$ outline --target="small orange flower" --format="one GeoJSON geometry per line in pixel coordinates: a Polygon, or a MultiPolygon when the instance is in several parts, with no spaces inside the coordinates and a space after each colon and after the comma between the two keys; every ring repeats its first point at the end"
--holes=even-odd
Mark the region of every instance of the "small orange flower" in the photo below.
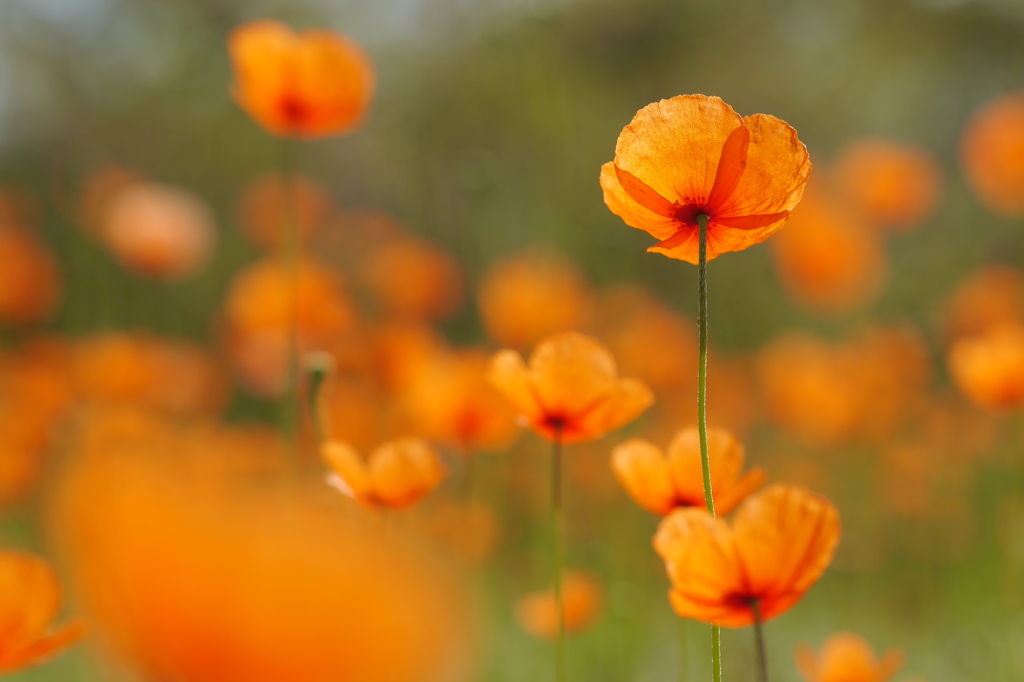
{"type": "Polygon", "coordinates": [[[369,59],[361,49],[344,35],[327,31],[309,31],[297,34],[280,22],[263,20],[250,23],[235,29],[229,37],[228,46],[235,73],[234,95],[240,106],[261,125],[276,135],[313,138],[349,132],[359,126],[365,116],[375,90],[375,76],[369,59]]]}
{"type": "Polygon", "coordinates": [[[214,219],[209,207],[195,194],[161,184],[148,182],[132,182],[111,197],[100,226],[100,237],[115,256],[124,266],[142,274],[159,279],[175,280],[184,278],[194,273],[207,262],[212,252],[215,238],[214,219]]]}
{"type": "Polygon", "coordinates": [[[514,415],[507,401],[487,380],[488,357],[483,351],[469,349],[454,353],[440,355],[421,372],[405,392],[404,402],[417,433],[438,442],[451,445],[466,454],[478,451],[498,451],[508,446],[517,434],[514,415]]]}
{"type": "Polygon", "coordinates": [[[796,661],[802,677],[808,682],[886,682],[903,666],[903,655],[897,650],[891,650],[880,660],[876,659],[875,653],[870,644],[857,634],[842,631],[827,638],[821,648],[820,656],[816,656],[812,648],[805,643],[796,650],[796,661]]]}
{"type": "Polygon", "coordinates": [[[635,379],[618,377],[615,361],[608,349],[595,339],[575,332],[568,332],[543,339],[534,350],[527,365],[517,351],[501,350],[491,361],[490,380],[510,401],[528,427],[548,439],[568,443],[594,440],[636,419],[653,401],[653,395],[646,385],[635,379]]]}
{"type": "MultiPolygon", "coordinates": [[[[580,571],[567,571],[562,578],[562,612],[567,633],[576,632],[592,624],[600,614],[602,597],[600,585],[591,577],[580,571]]],[[[546,592],[531,594],[521,598],[516,606],[516,617],[521,627],[530,634],[539,638],[552,639],[557,636],[559,615],[553,589],[546,592]]]]}
{"type": "Polygon", "coordinates": [[[11,673],[41,662],[78,641],[85,635],[84,625],[79,621],[74,621],[49,634],[47,632],[61,607],[61,589],[54,571],[47,562],[35,555],[0,548],[0,630],[3,634],[3,641],[0,645],[0,673],[11,673]]]}
{"type": "Polygon", "coordinates": [[[670,600],[678,616],[729,627],[752,625],[754,619],[753,604],[757,601],[763,621],[770,619],[790,609],[820,577],[830,563],[840,535],[838,512],[828,500],[797,486],[774,484],[743,502],[732,525],[701,510],[690,508],[678,509],[662,520],[653,542],[655,549],[665,562],[672,585],[670,600]]]}
{"type": "Polygon", "coordinates": [[[862,217],[873,224],[905,230],[915,227],[934,209],[942,190],[942,177],[938,164],[932,155],[923,149],[882,139],[865,138],[849,143],[840,153],[835,162],[834,172],[841,194],[862,217]]]}
{"type": "Polygon", "coordinates": [[[280,173],[269,173],[258,178],[248,185],[239,200],[237,212],[240,225],[244,233],[255,245],[267,250],[277,250],[285,244],[288,227],[294,222],[300,243],[306,244],[327,221],[334,209],[332,199],[326,188],[310,178],[300,175],[293,175],[287,185],[280,173]]]}
{"type": "Polygon", "coordinates": [[[556,257],[527,253],[500,262],[489,271],[479,288],[478,305],[483,325],[489,337],[500,346],[522,349],[529,348],[546,336],[575,329],[586,328],[592,316],[594,305],[594,296],[583,276],[572,262],[556,257]]]}
{"type": "Polygon", "coordinates": [[[607,207],[631,226],[646,231],[661,241],[647,250],[696,264],[698,260],[698,215],[708,215],[708,260],[723,253],[741,250],[766,239],[783,226],[791,210],[798,204],[811,170],[808,154],[793,128],[773,116],[758,114],[743,118],[719,98],[701,95],[683,95],[651,104],[640,111],[618,137],[614,160],[602,166],[601,182],[607,207]]]}
{"type": "Polygon", "coordinates": [[[945,323],[947,333],[952,339],[958,336],[978,334],[1000,324],[1024,321],[1024,275],[1019,270],[1005,265],[994,264],[983,267],[957,286],[946,305],[945,323]]]}
{"type": "Polygon", "coordinates": [[[880,294],[885,275],[886,256],[878,234],[852,216],[823,191],[807,191],[799,207],[794,210],[786,230],[772,241],[772,250],[780,278],[785,288],[798,303],[815,311],[828,312],[845,312],[867,303],[880,294]]]}
{"type": "Polygon", "coordinates": [[[1024,216],[1024,92],[1018,91],[1001,95],[981,107],[973,116],[964,130],[960,144],[961,165],[966,176],[984,204],[993,212],[1012,217],[1024,216]]]}
{"type": "Polygon", "coordinates": [[[980,407],[994,410],[1015,408],[1024,405],[1024,325],[1012,323],[992,328],[976,336],[959,339],[948,349],[947,362],[952,380],[968,398],[980,407]]]}
{"type": "MultiPolygon", "coordinates": [[[[665,515],[678,507],[690,507],[705,508],[705,501],[698,429],[688,428],[679,432],[669,445],[667,457],[659,448],[647,441],[635,438],[622,443],[613,450],[611,464],[614,472],[625,489],[640,506],[656,514],[665,515]]],[[[730,432],[720,429],[708,429],[708,444],[715,512],[723,516],[733,510],[740,502],[763,484],[765,476],[763,469],[754,468],[744,473],[745,451],[743,446],[730,432]]]]}
{"type": "Polygon", "coordinates": [[[15,325],[35,324],[44,321],[53,314],[61,298],[61,281],[56,262],[40,241],[27,230],[18,227],[0,226],[0,323],[15,325]]]}
{"type": "Polygon", "coordinates": [[[434,490],[444,480],[446,473],[444,465],[437,453],[425,441],[415,438],[403,438],[383,444],[371,453],[365,463],[356,450],[346,443],[334,440],[326,442],[322,448],[322,457],[332,470],[327,480],[331,485],[356,501],[369,506],[404,507],[415,503],[434,490]]]}
{"type": "Polygon", "coordinates": [[[457,262],[450,254],[425,240],[407,236],[388,241],[372,252],[363,264],[361,276],[387,312],[399,317],[421,320],[448,318],[457,311],[462,301],[462,275],[457,262]]]}

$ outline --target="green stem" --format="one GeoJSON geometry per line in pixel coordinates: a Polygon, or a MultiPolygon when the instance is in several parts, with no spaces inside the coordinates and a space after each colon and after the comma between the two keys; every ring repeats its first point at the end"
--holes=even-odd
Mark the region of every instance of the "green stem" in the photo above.
{"type": "Polygon", "coordinates": [[[299,434],[301,409],[300,405],[299,384],[300,363],[299,350],[298,307],[300,255],[296,200],[294,188],[294,168],[295,142],[286,136],[282,143],[281,174],[284,212],[284,255],[287,285],[287,304],[288,308],[286,360],[287,364],[286,393],[282,407],[283,424],[287,437],[290,455],[295,466],[299,465],[299,434]]]}
{"type": "Polygon", "coordinates": [[[551,471],[552,499],[552,519],[554,535],[554,573],[553,587],[558,623],[556,646],[556,673],[555,677],[557,682],[567,682],[565,628],[565,617],[562,598],[562,577],[564,566],[565,525],[562,498],[562,435],[560,429],[555,432],[553,444],[551,471]]]}
{"type": "Polygon", "coordinates": [[[756,658],[757,658],[756,664],[759,671],[759,682],[769,682],[767,661],[763,630],[763,624],[758,600],[752,600],[751,605],[754,617],[754,627],[756,658]]]}
{"type": "MultiPolygon", "coordinates": [[[[708,214],[698,214],[699,238],[698,288],[699,297],[698,306],[699,343],[697,416],[705,501],[708,513],[714,518],[715,512],[709,459],[706,412],[708,335],[707,290],[707,244],[708,214]]],[[[712,624],[712,662],[713,682],[722,682],[721,660],[721,635],[719,626],[712,624]]]]}

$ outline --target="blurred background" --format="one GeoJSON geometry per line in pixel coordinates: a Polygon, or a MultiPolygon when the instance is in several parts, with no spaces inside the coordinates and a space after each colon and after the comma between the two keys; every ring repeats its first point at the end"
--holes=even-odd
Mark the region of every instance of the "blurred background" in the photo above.
{"type": "MultiPolygon", "coordinates": [[[[69,471],[93,449],[154,450],[231,459],[223,468],[259,478],[275,471],[282,381],[280,274],[274,270],[283,146],[236,106],[225,40],[233,27],[260,18],[342,31],[364,47],[377,69],[378,92],[365,125],[352,135],[296,144],[298,219],[310,265],[300,290],[303,348],[334,355],[327,421],[364,455],[389,438],[412,434],[436,440],[451,473],[446,484],[413,509],[386,512],[386,520],[468,575],[474,615],[454,629],[473,633],[473,652],[450,678],[522,682],[550,675],[551,645],[522,630],[516,600],[549,586],[547,445],[530,433],[481,445],[479,455],[446,441],[418,410],[442,394],[420,367],[459,352],[479,358],[503,346],[527,351],[546,333],[580,328],[609,344],[624,374],[646,380],[659,401],[636,425],[567,452],[569,564],[590,574],[601,595],[591,622],[570,640],[571,677],[593,681],[677,679],[677,623],[664,595],[669,584],[649,542],[658,520],[626,497],[607,464],[611,447],[634,434],[665,447],[675,431],[694,422],[696,267],[644,252],[653,240],[606,210],[597,177],[623,126],[646,104],[682,93],[717,94],[742,114],[771,113],[796,128],[816,167],[805,199],[786,228],[763,244],[710,264],[711,421],[745,441],[749,463],[766,468],[769,480],[799,483],[828,496],[840,510],[845,532],[833,567],[794,609],[766,626],[773,680],[799,680],[793,649],[844,629],[860,633],[880,651],[902,648],[907,662],[896,680],[1010,680],[1024,675],[1024,479],[1017,452],[1024,441],[1019,409],[1024,400],[1024,105],[1012,94],[1024,82],[1024,4],[1010,0],[627,0],[245,0],[4,0],[0,19],[0,544],[51,556],[64,575],[83,553],[58,551],[104,478],[69,471]]],[[[90,642],[11,679],[46,681],[159,679],[97,653],[107,639],[100,625],[90,642]]],[[[751,632],[727,630],[725,679],[753,679],[751,632]]],[[[690,623],[691,679],[708,678],[706,626],[690,623]]],[[[349,502],[321,485],[316,510],[348,515],[349,502]]],[[[112,507],[86,525],[92,533],[134,507],[112,507]]],[[[68,610],[76,612],[84,582],[67,590],[68,610]]],[[[183,680],[245,680],[222,672],[183,680]]],[[[321,474],[309,454],[311,487],[321,474]]]]}

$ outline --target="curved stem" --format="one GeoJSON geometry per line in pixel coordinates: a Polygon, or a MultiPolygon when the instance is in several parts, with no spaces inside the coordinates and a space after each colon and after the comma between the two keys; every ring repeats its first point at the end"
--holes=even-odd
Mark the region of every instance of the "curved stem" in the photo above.
{"type": "MultiPolygon", "coordinates": [[[[715,516],[710,467],[708,445],[706,413],[708,335],[707,292],[707,234],[709,217],[705,213],[697,216],[699,231],[698,297],[699,353],[698,364],[698,387],[697,416],[705,501],[708,513],[715,516]]],[[[712,625],[712,664],[713,682],[722,682],[721,660],[721,634],[719,625],[712,625]]]]}
{"type": "Polygon", "coordinates": [[[752,599],[751,606],[754,616],[754,627],[756,658],[756,664],[759,671],[759,682],[768,682],[768,672],[766,652],[763,631],[763,624],[761,616],[759,602],[752,599]]]}
{"type": "Polygon", "coordinates": [[[552,498],[552,519],[554,535],[554,571],[553,590],[557,613],[558,627],[556,646],[556,682],[566,682],[567,676],[565,633],[565,620],[562,596],[562,575],[564,568],[564,553],[565,531],[564,514],[562,500],[562,435],[560,429],[555,432],[552,455],[551,472],[552,498]]]}

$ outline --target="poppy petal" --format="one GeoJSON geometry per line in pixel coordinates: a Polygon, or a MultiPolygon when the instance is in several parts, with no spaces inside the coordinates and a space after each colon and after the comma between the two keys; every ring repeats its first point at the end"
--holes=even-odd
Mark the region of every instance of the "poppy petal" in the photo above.
{"type": "Polygon", "coordinates": [[[617,380],[617,369],[615,361],[609,350],[594,338],[574,332],[552,336],[540,343],[531,354],[529,365],[533,385],[546,414],[558,416],[570,421],[584,419],[591,424],[601,405],[615,389],[617,380]]]}
{"type": "Polygon", "coordinates": [[[374,495],[384,504],[391,507],[400,507],[412,504],[436,488],[445,478],[445,469],[437,453],[424,441],[418,438],[403,438],[383,444],[375,450],[369,458],[368,473],[374,495]]]}
{"type": "Polygon", "coordinates": [[[358,452],[350,444],[337,440],[329,440],[324,443],[321,449],[322,458],[332,471],[328,478],[328,483],[345,495],[361,503],[368,503],[372,493],[369,476],[365,466],[358,452]]]}
{"type": "Polygon", "coordinates": [[[30,644],[25,649],[15,652],[11,652],[0,659],[0,672],[8,672],[17,670],[30,665],[38,663],[84,638],[87,632],[85,625],[82,621],[77,620],[70,623],[55,633],[41,638],[30,644]]]}
{"type": "Polygon", "coordinates": [[[662,196],[635,176],[613,163],[615,174],[621,186],[632,199],[654,213],[666,218],[673,219],[679,207],[674,203],[662,196]]]}
{"type": "Polygon", "coordinates": [[[714,223],[733,229],[746,230],[750,230],[772,226],[778,223],[785,221],[790,215],[790,211],[783,211],[778,213],[758,215],[734,216],[716,216],[713,220],[714,223]]]}
{"type": "Polygon", "coordinates": [[[767,477],[765,471],[759,467],[753,467],[719,494],[718,488],[714,488],[714,496],[716,507],[716,512],[723,515],[728,514],[736,508],[740,503],[763,485],[767,477]]]}
{"type": "Polygon", "coordinates": [[[629,195],[617,176],[616,165],[611,161],[602,166],[600,181],[603,191],[605,202],[610,211],[621,218],[627,225],[647,232],[658,239],[663,239],[675,233],[679,226],[675,220],[658,214],[637,201],[629,195]]]}
{"type": "Polygon", "coordinates": [[[538,403],[536,395],[531,386],[526,363],[518,352],[511,350],[501,350],[492,358],[488,371],[488,379],[512,404],[519,413],[531,419],[537,418],[542,413],[542,406],[538,403]]]}
{"type": "Polygon", "coordinates": [[[676,503],[676,496],[672,481],[668,462],[660,449],[648,441],[637,438],[632,438],[617,446],[612,452],[611,467],[617,478],[632,499],[645,509],[655,514],[664,515],[671,511],[676,503]]]}
{"type": "Polygon", "coordinates": [[[733,194],[746,168],[750,138],[750,131],[742,124],[730,133],[723,146],[713,186],[707,200],[707,208],[714,215],[716,207],[724,204],[733,194]]]}

